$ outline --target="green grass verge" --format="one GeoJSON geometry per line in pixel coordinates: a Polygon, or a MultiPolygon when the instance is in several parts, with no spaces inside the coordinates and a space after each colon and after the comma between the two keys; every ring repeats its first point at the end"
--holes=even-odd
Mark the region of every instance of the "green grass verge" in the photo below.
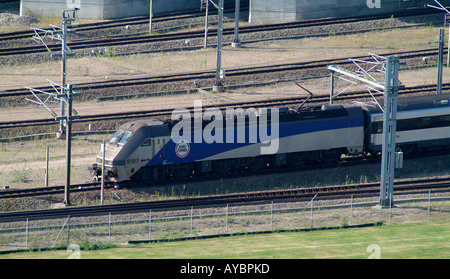
{"type": "MultiPolygon", "coordinates": [[[[329,258],[366,259],[370,257],[406,259],[424,258],[428,259],[443,258],[450,258],[450,221],[443,222],[417,223],[385,225],[376,227],[327,230],[319,231],[278,233],[259,235],[246,235],[211,239],[131,245],[107,249],[88,251],[80,251],[80,258],[85,259],[205,259],[277,259],[310,258],[325,259],[329,258]]],[[[61,259],[68,258],[71,254],[64,251],[28,252],[4,255],[0,255],[0,259],[5,258],[32,258],[61,259]]]]}

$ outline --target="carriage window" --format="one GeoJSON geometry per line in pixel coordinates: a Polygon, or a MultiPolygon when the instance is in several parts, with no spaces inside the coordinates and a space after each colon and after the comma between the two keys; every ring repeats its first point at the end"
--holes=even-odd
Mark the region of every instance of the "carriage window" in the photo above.
{"type": "Polygon", "coordinates": [[[119,138],[123,135],[124,131],[120,129],[113,135],[113,136],[109,142],[109,143],[113,144],[116,143],[116,142],[118,139],[119,138]]]}
{"type": "Polygon", "coordinates": [[[132,134],[132,132],[128,131],[127,132],[126,131],[120,139],[118,143],[120,145],[124,145],[129,138],[132,134]]]}
{"type": "Polygon", "coordinates": [[[151,141],[153,140],[150,139],[146,139],[148,140],[144,141],[144,144],[143,142],[141,146],[143,147],[147,146],[151,146],[151,141]]]}
{"type": "Polygon", "coordinates": [[[383,122],[373,122],[372,125],[372,129],[371,133],[374,134],[378,134],[383,132],[383,122]]]}
{"type": "Polygon", "coordinates": [[[450,126],[450,116],[446,115],[442,116],[438,116],[428,117],[416,118],[400,120],[397,123],[397,131],[404,131],[420,129],[434,128],[445,127],[450,126]]]}
{"type": "Polygon", "coordinates": [[[383,131],[383,122],[378,122],[377,125],[377,133],[382,133],[383,131]]]}
{"type": "Polygon", "coordinates": [[[442,115],[444,116],[439,116],[439,127],[443,127],[450,126],[450,115],[442,115]]]}
{"type": "MultiPolygon", "coordinates": [[[[396,131],[406,131],[422,129],[438,128],[442,127],[446,127],[450,126],[450,115],[441,115],[439,116],[425,117],[405,119],[401,119],[397,121],[397,127],[396,131]]],[[[383,122],[372,122],[372,134],[382,133],[383,129],[383,122]]]]}
{"type": "Polygon", "coordinates": [[[426,128],[431,126],[431,118],[429,117],[423,117],[421,120],[421,122],[419,122],[419,127],[422,128],[426,128]]]}
{"type": "Polygon", "coordinates": [[[417,129],[418,123],[418,119],[405,119],[401,120],[398,120],[397,123],[397,131],[405,131],[417,129]]]}

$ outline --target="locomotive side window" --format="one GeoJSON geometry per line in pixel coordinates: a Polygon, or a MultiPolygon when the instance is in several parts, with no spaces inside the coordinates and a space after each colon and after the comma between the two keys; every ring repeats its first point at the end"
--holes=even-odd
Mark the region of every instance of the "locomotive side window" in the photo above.
{"type": "Polygon", "coordinates": [[[126,131],[120,139],[118,143],[120,145],[124,145],[129,138],[132,134],[132,132],[128,131],[127,132],[126,131]]]}
{"type": "Polygon", "coordinates": [[[154,155],[155,157],[155,140],[152,140],[152,160],[154,161],[155,160],[154,155]]]}
{"type": "Polygon", "coordinates": [[[113,136],[109,142],[109,143],[113,144],[116,143],[116,142],[118,139],[119,138],[123,135],[124,131],[120,129],[113,135],[113,136]]]}
{"type": "Polygon", "coordinates": [[[147,139],[147,140],[143,142],[141,146],[143,147],[147,146],[151,146],[152,139],[151,141],[151,139],[147,139]]]}

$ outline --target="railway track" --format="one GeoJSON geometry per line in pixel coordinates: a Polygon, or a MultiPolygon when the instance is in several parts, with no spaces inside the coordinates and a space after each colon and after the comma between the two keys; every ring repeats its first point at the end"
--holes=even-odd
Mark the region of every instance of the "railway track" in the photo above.
{"type": "MultiPolygon", "coordinates": [[[[73,120],[73,123],[79,123],[114,120],[128,120],[132,119],[156,117],[161,118],[170,118],[174,108],[169,109],[165,109],[116,113],[89,115],[82,115],[79,119],[73,120]]],[[[308,98],[303,96],[299,97],[285,98],[247,102],[229,103],[225,105],[204,106],[203,110],[212,107],[222,110],[226,109],[228,107],[235,108],[239,107],[244,109],[254,107],[268,107],[295,106],[300,104],[308,98]]],[[[18,121],[0,122],[0,130],[10,128],[20,128],[34,126],[56,125],[58,123],[52,118],[48,118],[44,119],[38,119],[22,121],[18,121]]],[[[436,90],[436,86],[432,85],[421,85],[412,87],[405,88],[399,91],[400,96],[405,96],[409,94],[430,92],[430,94],[436,90]]],[[[359,98],[371,98],[370,94],[364,91],[357,91],[353,92],[343,93],[335,100],[349,100],[359,98]]],[[[321,104],[329,102],[329,95],[320,95],[318,96],[314,96],[308,100],[308,106],[321,104]]],[[[443,91],[447,91],[450,90],[450,83],[443,84],[443,91]]],[[[195,107],[189,107],[188,110],[193,111],[195,107]]],[[[381,96],[381,94],[374,94],[374,96],[381,96]]]]}
{"type": "MultiPolygon", "coordinates": [[[[380,164],[380,156],[369,156],[360,156],[343,158],[337,163],[329,163],[311,164],[305,165],[300,168],[296,167],[289,167],[265,169],[263,174],[271,174],[290,173],[300,171],[316,170],[321,169],[326,171],[338,167],[347,167],[358,166],[362,164],[380,164]]],[[[226,174],[217,175],[186,177],[175,177],[151,182],[151,185],[157,187],[168,187],[173,184],[184,183],[188,181],[193,183],[209,181],[214,181],[218,179],[238,179],[261,174],[261,172],[245,171],[239,171],[237,172],[230,172],[226,174]]],[[[27,197],[32,197],[36,196],[60,194],[64,193],[64,186],[54,186],[50,187],[42,187],[26,189],[20,189],[0,191],[0,199],[27,197]]],[[[146,183],[123,182],[121,183],[105,182],[105,189],[112,188],[140,188],[148,186],[146,183]]],[[[100,183],[95,183],[75,184],[71,186],[71,191],[76,192],[81,192],[96,191],[100,190],[100,183]]],[[[450,155],[450,151],[440,151],[435,152],[431,151],[426,154],[415,155],[411,155],[406,159],[415,159],[433,156],[450,155]]],[[[373,184],[378,185],[377,183],[373,184]]]]}
{"type": "MultiPolygon", "coordinates": [[[[193,72],[163,75],[153,76],[142,78],[134,78],[119,80],[114,80],[95,82],[72,84],[75,90],[79,92],[98,89],[109,89],[115,87],[120,87],[155,84],[160,83],[171,83],[194,80],[210,79],[215,78],[216,70],[206,70],[193,72]]],[[[336,59],[328,59],[302,62],[279,64],[265,66],[249,67],[226,69],[227,79],[248,75],[252,75],[301,70],[309,70],[326,69],[329,64],[340,65],[348,65],[353,63],[347,58],[338,58],[336,59]]],[[[411,59],[426,56],[438,55],[438,49],[432,49],[421,49],[410,51],[396,52],[380,54],[380,56],[385,56],[396,55],[400,56],[402,60],[411,59]]],[[[30,96],[30,92],[24,88],[14,89],[5,90],[0,92],[0,99],[6,97],[13,97],[30,96]]],[[[43,91],[52,92],[53,88],[49,86],[34,88],[43,91]]],[[[352,58],[356,59],[366,60],[371,58],[365,55],[352,58]]]]}
{"type": "MultiPolygon", "coordinates": [[[[114,20],[103,22],[83,24],[80,24],[75,27],[71,28],[73,30],[77,32],[83,32],[96,30],[113,28],[122,27],[128,25],[132,25],[149,24],[149,17],[135,17],[133,18],[129,18],[118,20],[114,20]]],[[[32,37],[35,33],[31,30],[25,30],[23,31],[19,31],[0,34],[0,41],[14,40],[23,39],[28,39],[32,37]]],[[[156,16],[151,20],[155,23],[158,22],[162,22],[171,20],[182,19],[186,19],[200,16],[200,13],[191,13],[193,14],[175,15],[168,15],[156,16]]]]}
{"type": "MultiPolygon", "coordinates": [[[[68,47],[72,50],[88,49],[93,48],[129,45],[167,41],[193,39],[200,39],[204,37],[204,30],[196,30],[194,31],[178,32],[172,33],[127,37],[111,38],[107,38],[91,40],[73,40],[68,43],[68,47]]],[[[277,31],[275,30],[302,28],[306,27],[339,24],[371,20],[375,20],[388,18],[392,15],[378,15],[374,16],[345,18],[332,18],[301,21],[286,23],[245,26],[239,29],[240,34],[260,32],[277,31]]],[[[0,56],[23,55],[39,53],[44,53],[48,51],[46,47],[41,45],[27,46],[11,48],[6,48],[0,49],[0,56]]],[[[57,51],[61,48],[60,44],[48,44],[47,47],[52,51],[57,51]]],[[[223,28],[223,35],[234,35],[234,28],[223,28]]],[[[211,37],[217,36],[217,29],[208,31],[211,37]]],[[[404,15],[414,15],[414,11],[413,13],[402,14],[404,15]]],[[[416,14],[423,14],[424,12],[415,13],[416,14]]]]}
{"type": "MultiPolygon", "coordinates": [[[[126,18],[92,23],[78,24],[71,29],[80,32],[90,31],[97,30],[101,30],[113,28],[122,28],[127,25],[133,26],[134,25],[149,25],[149,17],[145,16],[140,16],[138,17],[126,18]]],[[[199,17],[203,18],[205,13],[204,11],[200,11],[196,9],[196,10],[163,14],[155,15],[152,19],[153,23],[162,22],[173,20],[187,19],[199,17]]],[[[0,33],[0,41],[23,39],[29,38],[34,35],[34,31],[28,30],[21,31],[12,32],[4,33],[0,33]]],[[[234,4],[227,3],[229,4],[225,4],[225,9],[234,10],[234,4]]],[[[215,8],[209,11],[210,16],[211,15],[219,14],[215,8]]],[[[248,11],[248,5],[241,5],[241,11],[248,11]]]]}
{"type": "MultiPolygon", "coordinates": [[[[8,190],[0,191],[0,199],[13,198],[29,197],[46,195],[63,194],[65,190],[65,186],[52,186],[48,187],[44,187],[24,189],[8,190]]],[[[85,184],[74,184],[70,186],[70,192],[76,192],[95,191],[101,189],[101,183],[87,183],[85,184]]],[[[112,188],[116,185],[113,183],[105,182],[105,189],[112,188]]]]}
{"type": "MultiPolygon", "coordinates": [[[[219,179],[237,179],[251,175],[257,175],[261,173],[255,172],[242,171],[240,172],[232,172],[225,174],[217,175],[186,177],[175,177],[151,182],[151,185],[157,187],[167,187],[176,183],[183,183],[187,181],[192,182],[212,181],[219,179]]],[[[0,192],[0,200],[3,199],[40,196],[45,195],[51,195],[64,193],[65,186],[53,186],[49,187],[41,187],[25,189],[5,190],[0,192]]],[[[371,163],[378,158],[369,156],[367,157],[348,157],[342,160],[339,164],[341,166],[348,166],[358,164],[371,163]]],[[[77,192],[98,191],[100,188],[101,183],[87,183],[83,184],[77,184],[71,185],[71,191],[77,192]]],[[[124,182],[121,183],[105,182],[105,188],[111,188],[115,187],[120,188],[140,188],[148,186],[144,183],[124,182]]],[[[297,167],[285,167],[281,169],[277,168],[264,170],[264,174],[277,173],[287,173],[300,170],[297,167]]],[[[301,170],[322,169],[327,169],[335,167],[337,166],[334,164],[312,164],[301,167],[301,170]]]]}
{"type": "MultiPolygon", "coordinates": [[[[22,220],[26,218],[37,219],[57,218],[71,216],[86,216],[98,214],[113,213],[122,213],[139,212],[151,210],[162,210],[182,208],[188,208],[192,206],[198,207],[215,206],[226,204],[250,203],[261,202],[269,200],[285,201],[292,200],[309,200],[313,198],[324,199],[330,199],[347,197],[351,195],[356,196],[373,196],[379,194],[379,183],[369,183],[367,184],[360,184],[324,187],[318,187],[271,191],[265,191],[214,196],[169,200],[146,202],[117,204],[113,205],[74,207],[68,207],[56,209],[0,213],[0,222],[8,222],[16,220],[22,220]]],[[[396,194],[403,193],[422,192],[432,189],[448,190],[450,187],[450,179],[446,178],[432,178],[428,179],[421,179],[406,181],[396,181],[394,184],[394,191],[396,194]]]]}

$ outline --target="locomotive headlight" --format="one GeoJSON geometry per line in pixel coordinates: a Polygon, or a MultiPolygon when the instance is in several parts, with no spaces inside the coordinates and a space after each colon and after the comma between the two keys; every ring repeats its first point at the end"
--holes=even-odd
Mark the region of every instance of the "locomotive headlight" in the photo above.
{"type": "MultiPolygon", "coordinates": [[[[105,165],[112,165],[113,163],[113,161],[111,160],[105,160],[105,165]]],[[[102,158],[98,157],[97,156],[96,162],[100,164],[104,163],[101,161],[103,161],[102,158]]]]}

